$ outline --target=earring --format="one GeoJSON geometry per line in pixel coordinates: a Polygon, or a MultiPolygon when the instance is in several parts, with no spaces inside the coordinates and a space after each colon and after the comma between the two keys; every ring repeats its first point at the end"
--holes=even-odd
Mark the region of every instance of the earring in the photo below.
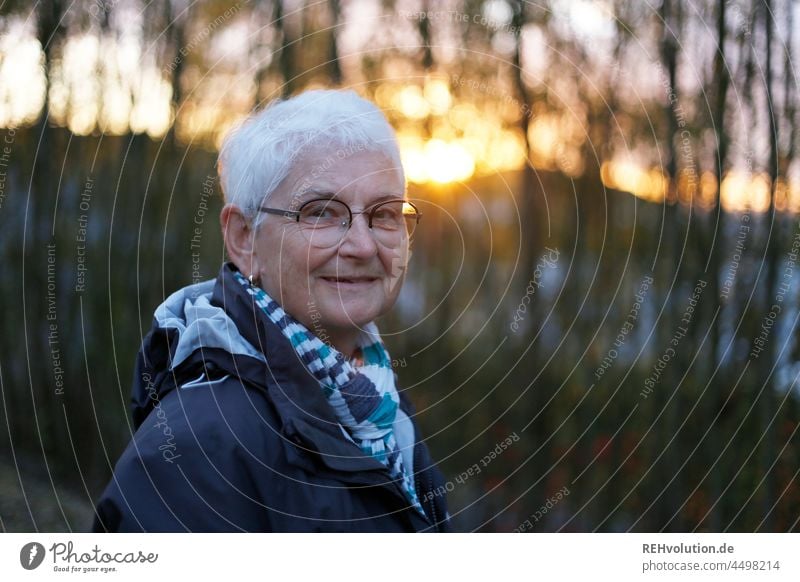
{"type": "Polygon", "coordinates": [[[254,276],[251,274],[248,278],[249,283],[251,287],[255,286],[254,280],[254,276]]]}

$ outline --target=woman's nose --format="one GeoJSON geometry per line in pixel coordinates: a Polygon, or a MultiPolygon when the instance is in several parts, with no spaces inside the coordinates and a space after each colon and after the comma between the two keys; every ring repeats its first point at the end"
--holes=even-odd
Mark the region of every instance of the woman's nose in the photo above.
{"type": "Polygon", "coordinates": [[[377,254],[377,244],[373,234],[369,228],[368,215],[361,213],[353,214],[353,218],[349,228],[345,233],[340,245],[340,254],[350,255],[362,257],[369,257],[377,254]]]}

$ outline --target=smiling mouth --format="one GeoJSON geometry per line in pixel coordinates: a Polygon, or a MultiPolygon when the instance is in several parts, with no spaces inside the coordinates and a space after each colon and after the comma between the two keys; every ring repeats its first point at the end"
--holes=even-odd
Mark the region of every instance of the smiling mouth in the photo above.
{"type": "Polygon", "coordinates": [[[361,284],[371,283],[379,280],[379,277],[328,277],[324,276],[320,278],[327,282],[337,284],[348,284],[352,285],[361,284]]]}

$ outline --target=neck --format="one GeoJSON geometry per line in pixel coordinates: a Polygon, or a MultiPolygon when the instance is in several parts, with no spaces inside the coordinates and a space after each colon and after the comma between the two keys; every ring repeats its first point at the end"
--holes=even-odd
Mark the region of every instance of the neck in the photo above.
{"type": "Polygon", "coordinates": [[[360,334],[360,330],[356,329],[357,330],[346,330],[334,332],[330,332],[328,341],[332,346],[348,359],[353,356],[358,344],[358,338],[360,334]]]}

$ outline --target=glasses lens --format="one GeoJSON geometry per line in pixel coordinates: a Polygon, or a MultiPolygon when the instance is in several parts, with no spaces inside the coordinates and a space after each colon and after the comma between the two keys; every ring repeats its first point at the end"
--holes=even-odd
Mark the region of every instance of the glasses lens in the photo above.
{"type": "MultiPolygon", "coordinates": [[[[304,234],[312,245],[321,248],[333,247],[341,241],[348,229],[351,218],[349,207],[341,201],[330,199],[320,199],[307,202],[299,210],[299,224],[304,234]]],[[[375,237],[383,246],[396,247],[409,239],[417,224],[419,217],[416,207],[406,201],[389,201],[374,207],[371,212],[372,230],[375,237]]]]}
{"type": "Polygon", "coordinates": [[[332,199],[321,199],[307,202],[300,208],[299,223],[301,228],[312,245],[319,247],[329,247],[338,243],[346,231],[350,220],[350,212],[346,204],[332,199]]]}
{"type": "Polygon", "coordinates": [[[387,246],[396,246],[410,238],[417,224],[419,216],[417,210],[411,203],[403,201],[389,201],[374,207],[372,215],[372,225],[376,238],[383,244],[387,246]]]}

